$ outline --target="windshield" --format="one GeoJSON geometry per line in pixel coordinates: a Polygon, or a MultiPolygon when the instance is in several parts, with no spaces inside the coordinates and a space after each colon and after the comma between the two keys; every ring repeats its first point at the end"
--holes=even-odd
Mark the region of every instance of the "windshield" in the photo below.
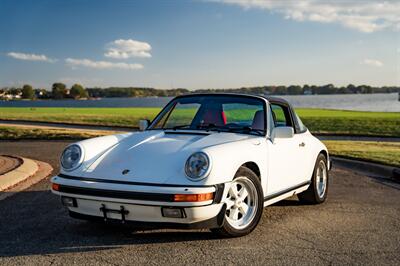
{"type": "Polygon", "coordinates": [[[192,130],[198,130],[242,133],[246,134],[265,135],[265,102],[261,99],[243,96],[209,95],[189,96],[178,98],[169,103],[165,109],[159,114],[148,129],[192,130]]]}

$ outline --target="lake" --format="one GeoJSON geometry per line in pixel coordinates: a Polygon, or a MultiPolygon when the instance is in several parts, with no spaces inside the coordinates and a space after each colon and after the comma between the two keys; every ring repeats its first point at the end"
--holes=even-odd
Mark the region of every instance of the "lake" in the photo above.
{"type": "MultiPolygon", "coordinates": [[[[400,112],[400,104],[397,93],[389,94],[357,94],[323,95],[302,95],[278,96],[287,100],[296,108],[315,108],[334,109],[349,110],[372,111],[395,112],[400,112]]],[[[0,107],[161,107],[168,103],[173,98],[169,97],[149,97],[147,98],[105,98],[97,100],[48,100],[26,101],[0,101],[0,107]]]]}

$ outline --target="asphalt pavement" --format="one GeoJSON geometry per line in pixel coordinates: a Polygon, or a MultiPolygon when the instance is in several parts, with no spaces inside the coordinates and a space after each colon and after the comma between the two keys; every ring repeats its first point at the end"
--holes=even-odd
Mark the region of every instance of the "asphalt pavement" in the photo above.
{"type": "MultiPolygon", "coordinates": [[[[345,264],[368,265],[400,265],[400,188],[399,184],[357,174],[343,168],[335,168],[331,171],[330,186],[327,202],[316,206],[300,204],[295,197],[265,208],[261,222],[253,233],[244,237],[232,239],[219,239],[207,230],[145,230],[124,226],[108,226],[70,219],[66,210],[62,208],[58,198],[49,192],[49,180],[46,179],[24,191],[16,194],[0,202],[0,265],[112,265],[165,264],[230,265],[271,264],[275,265],[302,264],[341,265],[345,264]]],[[[51,163],[57,174],[59,155],[68,142],[40,141],[30,142],[18,141],[16,142],[0,142],[0,153],[18,155],[51,163]]]]}

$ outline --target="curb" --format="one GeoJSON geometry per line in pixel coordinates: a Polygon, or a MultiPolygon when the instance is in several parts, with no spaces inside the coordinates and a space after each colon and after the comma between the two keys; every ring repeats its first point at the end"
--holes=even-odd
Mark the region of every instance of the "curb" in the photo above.
{"type": "Polygon", "coordinates": [[[22,159],[22,164],[13,170],[5,174],[0,176],[0,191],[3,191],[9,188],[14,186],[19,183],[23,181],[37,172],[39,168],[35,161],[26,158],[20,157],[21,161],[22,159]]]}
{"type": "Polygon", "coordinates": [[[400,168],[392,166],[388,166],[380,164],[350,159],[332,156],[332,159],[335,165],[341,166],[346,168],[350,168],[352,170],[371,175],[377,177],[381,177],[395,181],[400,183],[400,168]]]}
{"type": "Polygon", "coordinates": [[[36,164],[37,169],[34,174],[29,176],[10,187],[2,191],[0,191],[0,201],[15,194],[16,193],[26,189],[35,184],[39,182],[50,175],[51,174],[53,170],[52,166],[47,163],[39,161],[35,161],[28,159],[23,158],[24,160],[28,160],[36,164]]]}

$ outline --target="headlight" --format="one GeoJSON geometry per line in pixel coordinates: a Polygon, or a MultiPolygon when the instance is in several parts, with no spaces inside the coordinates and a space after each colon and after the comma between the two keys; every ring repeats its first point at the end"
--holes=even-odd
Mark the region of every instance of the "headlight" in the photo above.
{"type": "Polygon", "coordinates": [[[64,170],[68,171],[72,171],[80,166],[83,160],[83,153],[81,148],[79,145],[73,144],[65,149],[61,157],[61,164],[64,170]]]}
{"type": "Polygon", "coordinates": [[[197,152],[193,154],[187,159],[185,166],[185,171],[188,178],[194,181],[197,181],[202,179],[206,177],[209,173],[210,166],[210,162],[209,158],[205,153],[201,152],[197,152]]]}

